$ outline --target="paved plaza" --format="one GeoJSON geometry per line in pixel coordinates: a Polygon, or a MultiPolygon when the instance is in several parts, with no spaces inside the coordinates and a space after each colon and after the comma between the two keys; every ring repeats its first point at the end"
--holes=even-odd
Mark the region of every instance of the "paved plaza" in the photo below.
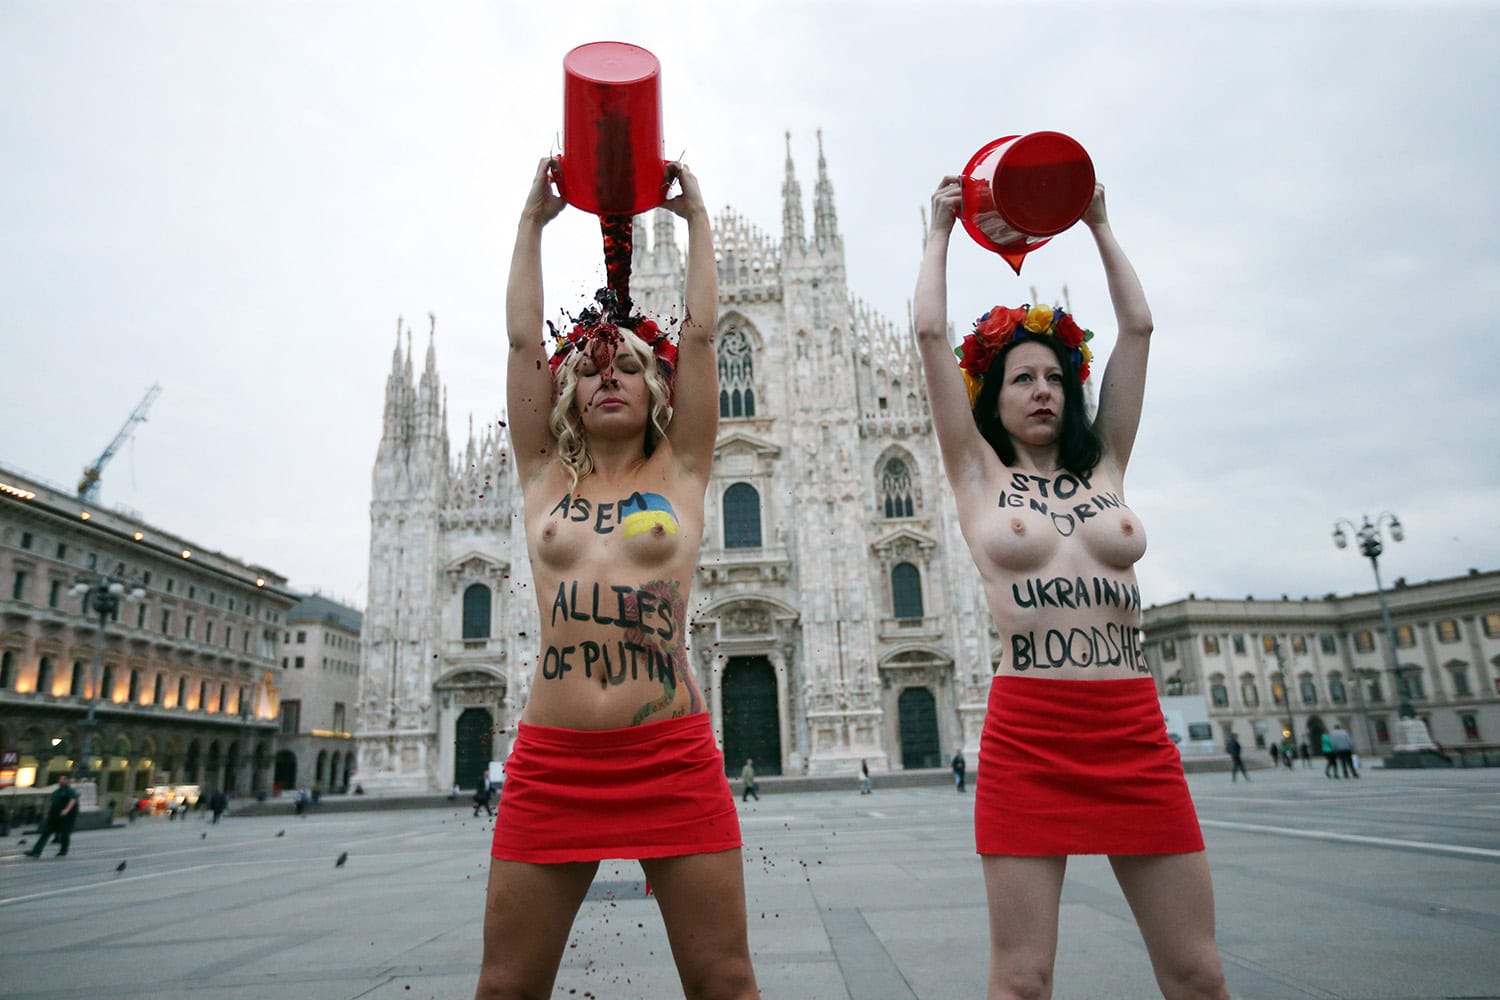
{"type": "MultiPolygon", "coordinates": [[[[468,998],[477,976],[490,824],[463,805],[422,810],[337,812],[174,822],[156,819],[78,835],[67,859],[28,860],[14,832],[0,848],[0,993],[7,1000],[101,997],[290,998],[468,998]]],[[[1249,785],[1216,773],[1189,776],[1210,851],[1218,904],[1218,935],[1233,996],[1247,1000],[1496,998],[1500,984],[1500,771],[1368,772],[1361,781],[1333,781],[1301,768],[1257,772],[1249,785]]],[[[752,948],[764,997],[800,1000],[949,1000],[984,996],[987,924],[979,863],[972,849],[971,800],[947,787],[881,788],[862,798],[850,780],[848,790],[769,795],[741,807],[752,948]]],[[[644,897],[638,865],[606,862],[575,925],[555,996],[606,999],[681,996],[654,901],[644,897]]],[[[1070,861],[1064,893],[1056,998],[1157,997],[1142,943],[1104,859],[1070,861]]]]}

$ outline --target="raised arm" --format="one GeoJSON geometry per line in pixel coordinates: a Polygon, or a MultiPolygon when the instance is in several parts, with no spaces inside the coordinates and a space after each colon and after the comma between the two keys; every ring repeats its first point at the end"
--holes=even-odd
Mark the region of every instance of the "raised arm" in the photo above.
{"type": "Polygon", "coordinates": [[[1096,428],[1103,442],[1105,459],[1113,462],[1123,477],[1132,450],[1141,415],[1150,339],[1153,327],[1152,317],[1137,275],[1114,236],[1108,221],[1103,184],[1096,184],[1094,198],[1084,218],[1096,242],[1104,268],[1118,328],[1118,337],[1104,372],[1100,389],[1096,428]]]}
{"type": "Polygon", "coordinates": [[[551,190],[551,172],[557,166],[556,158],[544,158],[539,164],[518,223],[507,288],[506,319],[510,347],[507,366],[507,415],[517,471],[523,482],[532,478],[553,454],[554,439],[547,425],[554,395],[543,328],[543,286],[541,270],[541,229],[562,210],[565,201],[551,190]]]}
{"type": "Polygon", "coordinates": [[[961,199],[961,180],[957,177],[944,177],[932,199],[932,217],[916,288],[914,306],[916,338],[923,365],[934,427],[949,480],[957,494],[981,483],[988,457],[993,454],[974,422],[964,381],[947,333],[947,256],[951,234],[961,199]]]}
{"type": "Polygon", "coordinates": [[[676,177],[681,186],[681,194],[664,202],[664,207],[686,220],[688,228],[685,314],[680,327],[672,420],[667,433],[678,461],[688,472],[706,479],[711,470],[719,412],[718,374],[715,341],[718,303],[717,270],[710,221],[696,177],[684,164],[674,162],[668,165],[668,178],[676,177]]]}

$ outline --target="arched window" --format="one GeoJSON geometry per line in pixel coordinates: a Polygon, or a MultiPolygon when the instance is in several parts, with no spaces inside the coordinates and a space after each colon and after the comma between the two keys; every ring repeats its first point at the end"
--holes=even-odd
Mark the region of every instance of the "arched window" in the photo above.
{"type": "Polygon", "coordinates": [[[1344,683],[1340,675],[1336,673],[1330,674],[1328,682],[1330,701],[1334,704],[1345,704],[1347,701],[1347,691],[1344,683]]]}
{"type": "Polygon", "coordinates": [[[906,463],[901,458],[892,458],[886,462],[881,475],[878,503],[887,519],[914,516],[914,506],[912,482],[906,463]]]}
{"type": "Polygon", "coordinates": [[[81,660],[75,660],[71,673],[69,695],[76,697],[82,697],[86,695],[85,680],[85,666],[81,660]]]}
{"type": "Polygon", "coordinates": [[[158,672],[155,677],[151,704],[159,706],[162,704],[166,679],[166,674],[162,672],[158,672]]]}
{"type": "Polygon", "coordinates": [[[899,619],[922,618],[924,614],[920,574],[917,568],[910,563],[903,562],[895,565],[891,572],[894,616],[899,619]]]}
{"type": "Polygon", "coordinates": [[[724,492],[723,503],[724,543],[726,548],[759,548],[762,544],[759,494],[753,487],[745,483],[735,483],[724,492]]]}
{"type": "Polygon", "coordinates": [[[1216,676],[1212,681],[1210,688],[1211,696],[1213,703],[1216,707],[1229,707],[1229,694],[1222,676],[1216,676]]]}
{"type": "Polygon", "coordinates": [[[37,676],[36,693],[44,695],[51,695],[53,683],[53,663],[50,657],[44,656],[40,659],[37,676]]]}
{"type": "Polygon", "coordinates": [[[1402,696],[1411,699],[1426,699],[1425,686],[1421,669],[1408,664],[1402,664],[1397,676],[1397,687],[1402,696]]]}
{"type": "Polygon", "coordinates": [[[175,707],[182,709],[186,708],[188,679],[184,676],[179,678],[175,707]]]}
{"type": "Polygon", "coordinates": [[[1247,674],[1241,677],[1240,686],[1240,691],[1243,703],[1249,707],[1259,706],[1259,693],[1253,675],[1247,674]]]}
{"type": "Polygon", "coordinates": [[[1278,705],[1287,705],[1287,694],[1283,678],[1280,673],[1273,673],[1270,678],[1270,683],[1273,702],[1278,705]]]}
{"type": "Polygon", "coordinates": [[[133,668],[130,672],[128,686],[127,701],[132,704],[138,701],[140,694],[140,671],[133,668]]]}
{"type": "Polygon", "coordinates": [[[465,589],[463,597],[463,619],[462,634],[464,639],[488,639],[491,635],[491,590],[486,586],[476,582],[465,589]]]}
{"type": "Polygon", "coordinates": [[[112,665],[105,665],[103,670],[99,693],[97,693],[97,697],[107,700],[112,700],[114,684],[114,669],[112,665]]]}
{"type": "Polygon", "coordinates": [[[753,361],[748,339],[741,331],[730,329],[721,337],[718,352],[718,368],[720,388],[720,418],[754,417],[755,413],[755,395],[753,385],[753,361]]]}
{"type": "Polygon", "coordinates": [[[1303,704],[1308,705],[1316,705],[1318,699],[1316,686],[1310,674],[1302,674],[1299,679],[1299,686],[1300,694],[1303,704]]]}
{"type": "Polygon", "coordinates": [[[0,652],[0,690],[8,690],[12,687],[14,680],[14,655],[10,650],[0,652]]]}

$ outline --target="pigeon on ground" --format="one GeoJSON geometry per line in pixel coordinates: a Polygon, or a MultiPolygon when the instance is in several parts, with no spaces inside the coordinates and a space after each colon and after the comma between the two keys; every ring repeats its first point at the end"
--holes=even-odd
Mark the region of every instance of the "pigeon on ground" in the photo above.
{"type": "Polygon", "coordinates": [[[277,832],[275,836],[279,838],[284,837],[286,830],[282,830],[277,832]]]}
{"type": "Polygon", "coordinates": [[[335,868],[343,867],[349,857],[347,851],[340,854],[335,863],[335,868]]]}
{"type": "Polygon", "coordinates": [[[122,872],[126,869],[127,865],[126,861],[122,860],[116,868],[115,871],[118,872],[122,872]]]}
{"type": "Polygon", "coordinates": [[[200,839],[206,839],[208,833],[204,832],[200,834],[200,839]]]}

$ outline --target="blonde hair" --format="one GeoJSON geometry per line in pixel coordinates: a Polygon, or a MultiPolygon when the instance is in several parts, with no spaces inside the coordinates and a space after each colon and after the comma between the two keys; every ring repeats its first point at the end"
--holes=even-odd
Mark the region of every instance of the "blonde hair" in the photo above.
{"type": "MultiPolygon", "coordinates": [[[[577,405],[578,367],[589,353],[587,348],[573,351],[560,365],[556,373],[554,402],[549,418],[549,428],[557,442],[559,457],[572,476],[570,492],[576,490],[579,482],[593,472],[593,462],[577,405]]],[[[652,349],[630,329],[622,326],[618,328],[620,341],[618,351],[627,351],[641,362],[651,402],[642,446],[647,457],[654,451],[658,439],[664,437],[672,416],[669,383],[652,349]]]]}

